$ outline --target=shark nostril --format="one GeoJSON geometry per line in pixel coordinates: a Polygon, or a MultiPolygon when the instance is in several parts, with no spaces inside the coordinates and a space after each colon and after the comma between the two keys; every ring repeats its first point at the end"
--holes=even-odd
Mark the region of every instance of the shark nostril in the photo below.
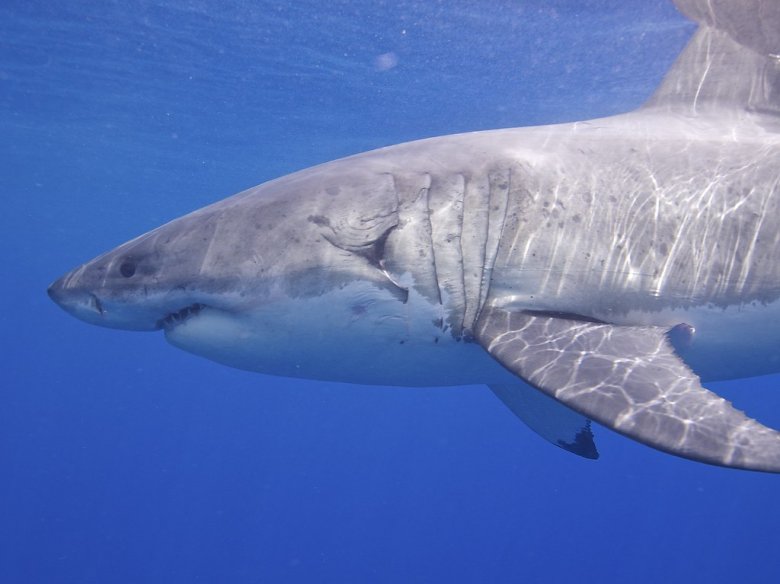
{"type": "Polygon", "coordinates": [[[102,304],[99,298],[94,294],[90,294],[90,304],[95,311],[102,316],[104,313],[104,309],[102,304]]]}

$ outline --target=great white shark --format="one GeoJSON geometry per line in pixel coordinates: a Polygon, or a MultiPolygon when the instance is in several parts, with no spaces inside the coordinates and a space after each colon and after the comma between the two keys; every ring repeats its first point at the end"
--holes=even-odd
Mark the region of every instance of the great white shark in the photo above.
{"type": "Polygon", "coordinates": [[[775,0],[675,0],[679,9],[700,26],[649,102],[631,113],[582,122],[451,135],[388,147],[317,166],[268,182],[163,225],[69,272],[50,286],[49,295],[64,309],[86,322],[108,327],[163,332],[172,345],[227,365],[277,375],[368,384],[411,386],[488,384],[514,412],[547,440],[585,457],[597,457],[589,420],[668,453],[723,466],[780,473],[780,434],[741,413],[701,382],[780,372],[780,3],[775,0]]]}

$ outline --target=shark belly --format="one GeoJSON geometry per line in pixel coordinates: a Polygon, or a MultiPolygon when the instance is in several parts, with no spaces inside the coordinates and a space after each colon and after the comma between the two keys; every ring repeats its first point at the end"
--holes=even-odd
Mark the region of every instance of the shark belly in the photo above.
{"type": "Polygon", "coordinates": [[[447,386],[487,383],[517,383],[517,378],[492,358],[476,343],[456,338],[442,329],[441,307],[412,292],[401,312],[391,295],[364,283],[354,283],[344,288],[316,297],[278,299],[270,306],[249,307],[239,312],[206,308],[165,330],[167,340],[176,347],[231,367],[275,375],[360,384],[410,386],[447,386]]]}

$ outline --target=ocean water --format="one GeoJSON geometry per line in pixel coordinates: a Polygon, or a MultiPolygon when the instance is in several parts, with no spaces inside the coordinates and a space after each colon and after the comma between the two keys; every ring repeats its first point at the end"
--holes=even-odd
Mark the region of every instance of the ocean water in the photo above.
{"type": "MultiPolygon", "coordinates": [[[[666,0],[518,0],[433,2],[144,0],[56,2],[5,0],[0,4],[0,189],[2,369],[0,384],[0,584],[395,582],[780,582],[779,477],[717,468],[667,456],[596,427],[601,460],[586,461],[547,444],[524,426],[483,386],[420,389],[354,386],[278,378],[232,370],[175,350],[158,334],[106,330],[79,323],[48,301],[45,287],[65,270],[161,223],[272,177],[362,150],[438,134],[584,119],[631,110],[648,97],[695,29],[666,0]]],[[[780,376],[710,385],[763,422],[780,427],[780,376]]]]}

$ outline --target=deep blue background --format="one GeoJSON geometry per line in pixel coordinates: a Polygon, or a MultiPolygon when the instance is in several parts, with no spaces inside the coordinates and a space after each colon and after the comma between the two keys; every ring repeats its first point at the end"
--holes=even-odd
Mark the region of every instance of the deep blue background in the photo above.
{"type": "MultiPolygon", "coordinates": [[[[231,370],[173,349],[158,335],[91,328],[61,312],[44,294],[47,284],[69,268],[165,221],[274,176],[365,149],[436,134],[589,118],[632,109],[647,98],[694,30],[668,2],[643,0],[431,2],[219,2],[215,0],[26,2],[5,0],[0,5],[0,131],[2,384],[0,398],[0,583],[359,582],[768,582],[780,580],[779,477],[710,467],[664,455],[597,428],[602,460],[591,463],[548,445],[523,426],[483,387],[412,389],[349,386],[282,379],[231,370]],[[376,57],[393,52],[398,65],[383,70],[376,57]]],[[[766,423],[780,427],[778,376],[711,385],[766,423]]]]}

